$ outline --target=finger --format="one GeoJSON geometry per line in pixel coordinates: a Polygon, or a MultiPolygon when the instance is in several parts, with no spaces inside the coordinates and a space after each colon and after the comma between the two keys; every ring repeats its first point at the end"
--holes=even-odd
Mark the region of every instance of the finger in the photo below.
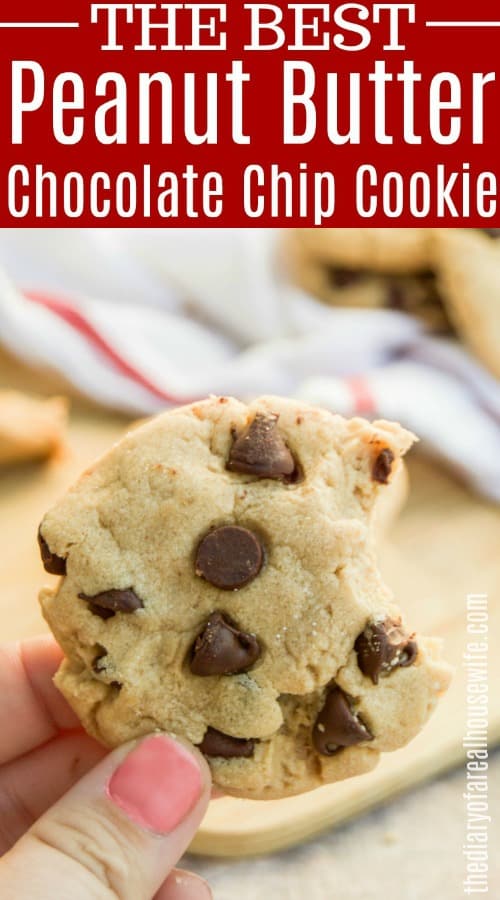
{"type": "Polygon", "coordinates": [[[0,771],[0,856],[8,850],[22,835],[25,831],[77,781],[100,761],[107,754],[107,750],[81,731],[64,733],[38,748],[16,760],[3,766],[0,771]]]}
{"type": "Polygon", "coordinates": [[[39,819],[5,856],[0,864],[0,897],[21,897],[25,900],[39,898],[39,886],[43,883],[45,897],[70,897],[74,900],[109,900],[110,895],[125,900],[149,900],[162,887],[174,865],[188,846],[206,810],[210,796],[210,774],[207,764],[199,752],[164,734],[155,734],[117,749],[107,756],[39,819]]]}
{"type": "Polygon", "coordinates": [[[205,880],[190,872],[179,869],[174,869],[169,876],[164,884],[156,894],[154,900],[209,900],[213,897],[211,889],[205,880]]]}
{"type": "Polygon", "coordinates": [[[52,683],[52,678],[62,658],[62,651],[51,637],[42,636],[18,643],[0,646],[0,733],[2,737],[0,749],[0,765],[27,752],[51,739],[62,729],[78,727],[78,720],[62,696],[52,683]]]}

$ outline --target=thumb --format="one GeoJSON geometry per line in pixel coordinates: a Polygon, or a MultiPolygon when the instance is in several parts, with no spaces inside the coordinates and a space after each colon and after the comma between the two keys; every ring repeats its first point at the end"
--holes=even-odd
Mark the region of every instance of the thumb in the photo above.
{"type": "Polygon", "coordinates": [[[78,900],[150,900],[163,884],[161,898],[208,898],[211,894],[204,883],[193,878],[191,888],[186,889],[186,879],[168,876],[176,862],[188,846],[205,812],[210,796],[210,774],[206,762],[197,750],[164,734],[154,734],[114,750],[69,791],[34,824],[3,859],[0,865],[0,895],[3,900],[43,900],[56,897],[78,900]]]}

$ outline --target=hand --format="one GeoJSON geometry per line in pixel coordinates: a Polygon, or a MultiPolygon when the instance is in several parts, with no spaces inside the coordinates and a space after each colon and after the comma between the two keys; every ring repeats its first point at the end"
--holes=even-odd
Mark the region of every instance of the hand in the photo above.
{"type": "Polygon", "coordinates": [[[172,868],[189,844],[205,812],[210,796],[210,774],[207,764],[198,751],[163,734],[150,735],[108,752],[84,733],[76,717],[52,683],[52,677],[61,659],[61,651],[50,637],[43,637],[0,648],[0,897],[5,900],[143,900],[207,900],[212,896],[207,884],[194,875],[172,868]]]}

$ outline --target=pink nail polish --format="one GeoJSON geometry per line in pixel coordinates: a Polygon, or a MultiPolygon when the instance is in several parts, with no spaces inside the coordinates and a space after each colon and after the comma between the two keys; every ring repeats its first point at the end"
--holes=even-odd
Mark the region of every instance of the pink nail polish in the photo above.
{"type": "Polygon", "coordinates": [[[183,820],[196,803],[202,791],[202,776],[195,759],[187,749],[166,735],[154,735],[145,739],[131,751],[112,776],[106,788],[106,793],[113,803],[122,809],[130,819],[146,829],[162,834],[169,833],[183,820]]]}

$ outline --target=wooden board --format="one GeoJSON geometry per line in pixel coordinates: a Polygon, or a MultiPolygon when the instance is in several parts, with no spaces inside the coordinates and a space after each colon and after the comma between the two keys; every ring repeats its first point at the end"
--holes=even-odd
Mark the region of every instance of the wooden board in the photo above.
{"type": "MultiPolygon", "coordinates": [[[[465,644],[465,614],[467,593],[487,592],[490,598],[490,636],[500,636],[500,605],[497,590],[500,579],[500,512],[472,495],[443,472],[416,456],[410,463],[411,493],[409,503],[381,551],[382,568],[411,624],[419,630],[444,637],[447,660],[458,666],[452,687],[422,734],[405,749],[385,755],[375,772],[295,798],[264,803],[226,799],[213,802],[191,851],[225,857],[269,852],[295,843],[360,813],[431,776],[460,762],[463,756],[461,745],[465,716],[465,671],[460,663],[465,644]]],[[[34,541],[40,517],[88,462],[120,436],[126,426],[124,419],[81,408],[72,418],[69,452],[61,462],[42,466],[26,466],[0,471],[0,540],[3,551],[0,557],[0,624],[2,641],[34,634],[45,628],[36,600],[39,585],[51,579],[42,571],[34,541]]],[[[491,690],[490,733],[492,743],[500,740],[500,694],[491,690]]],[[[500,653],[490,653],[490,685],[500,683],[500,653]]]]}

